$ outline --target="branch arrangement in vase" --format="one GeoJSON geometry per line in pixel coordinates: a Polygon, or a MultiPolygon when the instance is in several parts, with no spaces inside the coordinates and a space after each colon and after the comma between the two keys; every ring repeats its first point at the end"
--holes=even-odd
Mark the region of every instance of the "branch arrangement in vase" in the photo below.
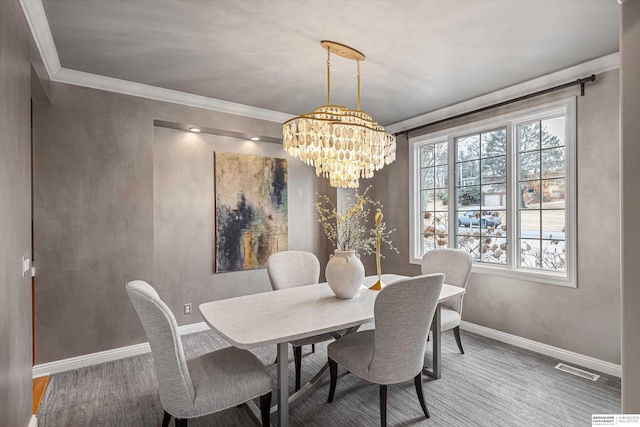
{"type": "MultiPolygon", "coordinates": [[[[376,250],[376,225],[368,226],[368,218],[373,218],[372,212],[383,207],[381,203],[373,200],[367,194],[371,188],[370,186],[360,195],[356,189],[353,199],[349,194],[343,200],[343,207],[340,211],[328,196],[316,193],[319,200],[315,205],[318,216],[318,220],[322,225],[327,238],[332,242],[336,249],[341,251],[352,250],[366,254],[373,254],[376,250]]],[[[378,226],[381,242],[387,244],[389,249],[399,253],[392,243],[390,236],[396,229],[387,230],[386,224],[382,222],[378,226]]]]}

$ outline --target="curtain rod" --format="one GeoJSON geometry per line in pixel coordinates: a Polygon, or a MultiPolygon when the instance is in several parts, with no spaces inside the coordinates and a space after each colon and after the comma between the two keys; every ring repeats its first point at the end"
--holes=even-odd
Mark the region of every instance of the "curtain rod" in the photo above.
{"type": "Polygon", "coordinates": [[[408,136],[409,133],[429,127],[437,124],[471,115],[517,102],[569,87],[580,84],[581,88],[581,96],[585,96],[585,84],[588,82],[594,82],[596,79],[596,75],[592,74],[591,76],[574,81],[536,92],[484,107],[442,119],[395,133],[395,137],[404,134],[408,136]]]}

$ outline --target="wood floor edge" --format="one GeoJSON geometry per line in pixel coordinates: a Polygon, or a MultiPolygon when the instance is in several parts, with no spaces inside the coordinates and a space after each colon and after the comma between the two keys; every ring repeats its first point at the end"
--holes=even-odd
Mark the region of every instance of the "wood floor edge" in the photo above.
{"type": "Polygon", "coordinates": [[[43,396],[47,386],[49,379],[49,375],[39,377],[32,380],[33,390],[33,399],[32,401],[33,405],[32,412],[34,415],[37,414],[38,409],[43,396]]]}

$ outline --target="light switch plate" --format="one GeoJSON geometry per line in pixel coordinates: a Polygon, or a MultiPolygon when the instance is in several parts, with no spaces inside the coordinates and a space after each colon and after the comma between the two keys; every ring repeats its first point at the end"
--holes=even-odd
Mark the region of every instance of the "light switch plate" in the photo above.
{"type": "Polygon", "coordinates": [[[30,255],[23,255],[22,258],[22,276],[24,277],[28,275],[31,271],[30,255]]]}

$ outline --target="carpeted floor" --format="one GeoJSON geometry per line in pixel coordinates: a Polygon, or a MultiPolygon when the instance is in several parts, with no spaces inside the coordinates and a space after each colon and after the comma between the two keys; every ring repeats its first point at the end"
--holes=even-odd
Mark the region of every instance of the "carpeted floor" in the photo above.
{"type": "MultiPolygon", "coordinates": [[[[440,380],[424,379],[424,393],[432,417],[425,420],[416,397],[413,381],[388,387],[388,426],[439,426],[446,427],[469,426],[505,427],[524,426],[591,426],[591,414],[620,412],[620,379],[605,375],[595,382],[556,370],[557,360],[462,331],[462,339],[466,354],[459,354],[451,332],[443,333],[443,374],[440,380]]],[[[39,427],[102,426],[137,427],[160,426],[163,413],[157,391],[157,383],[150,353],[64,373],[52,375],[37,415],[39,427]]],[[[333,404],[327,404],[328,380],[306,400],[291,410],[290,426],[379,426],[378,386],[341,371],[333,404]]],[[[189,421],[189,426],[259,426],[245,406],[189,421]]],[[[202,332],[182,337],[187,358],[229,345],[212,332],[202,332]]],[[[317,345],[315,354],[310,353],[310,345],[303,348],[303,382],[309,380],[326,361],[326,344],[317,345]]],[[[275,345],[253,351],[275,375],[275,345]]],[[[294,369],[290,350],[289,379],[292,390],[294,369]]],[[[277,421],[273,414],[272,423],[277,421]]]]}

